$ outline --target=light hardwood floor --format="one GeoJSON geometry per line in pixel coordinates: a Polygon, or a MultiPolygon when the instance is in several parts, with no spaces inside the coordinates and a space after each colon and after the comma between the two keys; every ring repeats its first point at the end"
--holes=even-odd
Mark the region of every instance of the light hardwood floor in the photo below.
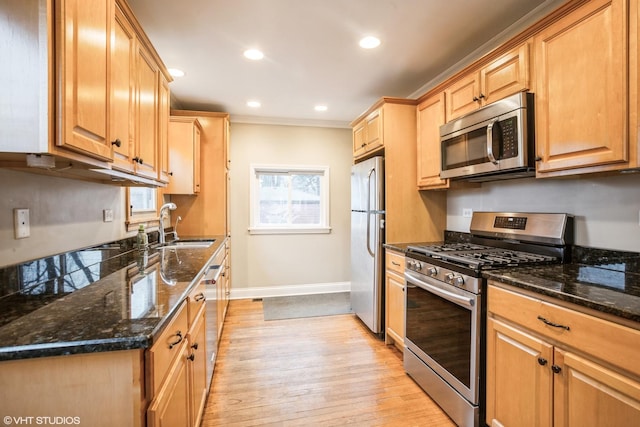
{"type": "Polygon", "coordinates": [[[341,426],[345,425],[368,426],[455,426],[432,400],[404,373],[401,353],[374,337],[354,315],[344,315],[271,321],[263,321],[262,301],[234,300],[230,304],[226,318],[210,393],[201,426],[341,426]]]}

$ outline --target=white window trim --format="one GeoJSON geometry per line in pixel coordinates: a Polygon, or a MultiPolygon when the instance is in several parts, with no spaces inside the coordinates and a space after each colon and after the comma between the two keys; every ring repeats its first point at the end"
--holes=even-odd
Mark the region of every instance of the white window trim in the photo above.
{"type": "Polygon", "coordinates": [[[250,164],[250,222],[248,230],[250,234],[326,234],[331,232],[329,212],[330,214],[330,178],[328,166],[306,166],[250,164]],[[322,175],[320,198],[321,202],[321,224],[317,226],[302,225],[272,226],[259,225],[259,210],[257,207],[259,203],[259,180],[256,175],[261,172],[272,173],[317,173],[322,175]]]}

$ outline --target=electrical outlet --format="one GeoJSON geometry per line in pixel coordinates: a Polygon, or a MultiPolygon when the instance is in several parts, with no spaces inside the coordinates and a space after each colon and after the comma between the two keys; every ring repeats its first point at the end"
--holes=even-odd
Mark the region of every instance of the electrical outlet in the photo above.
{"type": "Polygon", "coordinates": [[[462,216],[466,218],[471,218],[472,216],[473,210],[468,208],[466,208],[462,210],[462,216]]]}
{"type": "Polygon", "coordinates": [[[15,208],[14,211],[14,228],[15,238],[18,239],[26,238],[30,236],[29,209],[23,208],[24,209],[15,208]]]}
{"type": "Polygon", "coordinates": [[[114,219],[114,214],[112,209],[104,209],[103,212],[103,222],[112,222],[114,219]]]}

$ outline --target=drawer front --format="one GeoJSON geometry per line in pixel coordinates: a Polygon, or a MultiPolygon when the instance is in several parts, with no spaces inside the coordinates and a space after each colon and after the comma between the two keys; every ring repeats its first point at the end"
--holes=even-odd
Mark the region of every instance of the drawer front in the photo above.
{"type": "Polygon", "coordinates": [[[405,265],[405,257],[404,255],[394,251],[386,250],[386,271],[394,271],[400,275],[404,275],[405,265]]]}
{"type": "Polygon", "coordinates": [[[206,304],[205,289],[205,283],[199,283],[189,294],[187,298],[188,325],[190,327],[192,326],[196,318],[201,310],[203,310],[206,304]]]}
{"type": "Polygon", "coordinates": [[[186,342],[188,329],[188,311],[186,303],[182,303],[179,309],[167,326],[157,339],[149,351],[150,373],[150,389],[153,390],[153,397],[158,392],[169,370],[171,364],[176,357],[181,353],[181,349],[186,342]]]}
{"type": "Polygon", "coordinates": [[[556,342],[560,346],[567,346],[605,361],[640,376],[640,367],[637,362],[637,350],[640,346],[640,331],[589,315],[544,301],[494,286],[490,283],[487,300],[488,311],[518,324],[556,342]]]}

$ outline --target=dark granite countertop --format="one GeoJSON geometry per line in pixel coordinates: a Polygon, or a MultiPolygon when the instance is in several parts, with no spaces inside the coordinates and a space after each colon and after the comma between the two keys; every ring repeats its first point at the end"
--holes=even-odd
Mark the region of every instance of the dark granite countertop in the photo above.
{"type": "Polygon", "coordinates": [[[208,236],[197,239],[216,239],[209,248],[160,249],[152,247],[146,252],[136,250],[127,245],[89,248],[15,266],[17,274],[7,267],[1,272],[0,303],[0,360],[7,360],[102,351],[122,350],[149,347],[203,273],[208,261],[218,252],[226,236],[208,236]],[[10,278],[15,276],[19,277],[17,289],[10,278]],[[29,279],[36,276],[47,279],[29,279]]]}
{"type": "MultiPolygon", "coordinates": [[[[572,249],[571,262],[566,264],[508,268],[483,271],[483,277],[495,280],[536,293],[636,322],[640,322],[640,253],[599,249],[574,246],[572,249]]],[[[425,244],[425,242],[409,242],[407,243],[386,243],[383,247],[405,253],[409,245],[425,244]]],[[[445,231],[445,242],[456,242],[468,240],[469,234],[445,231]]]]}

